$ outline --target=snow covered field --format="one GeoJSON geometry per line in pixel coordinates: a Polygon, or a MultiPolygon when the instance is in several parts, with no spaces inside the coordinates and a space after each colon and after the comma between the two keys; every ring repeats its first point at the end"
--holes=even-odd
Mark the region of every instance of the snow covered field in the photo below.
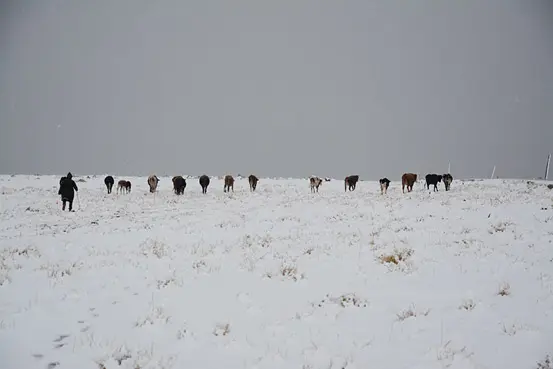
{"type": "Polygon", "coordinates": [[[147,191],[146,177],[134,178],[131,195],[107,195],[102,177],[75,177],[80,190],[74,213],[62,212],[57,192],[59,176],[0,176],[0,367],[4,369],[61,368],[75,369],[170,368],[202,369],[265,368],[331,369],[344,368],[459,368],[536,369],[553,350],[553,192],[542,183],[529,184],[524,180],[453,181],[451,192],[430,193],[417,183],[412,193],[402,194],[400,182],[392,182],[387,196],[381,196],[378,182],[360,181],[355,192],[344,192],[343,180],[324,182],[318,194],[310,194],[308,180],[260,179],[256,193],[250,193],[246,178],[235,181],[235,193],[223,194],[223,181],[213,177],[207,195],[202,195],[197,179],[188,179],[184,196],[173,195],[170,177],[162,177],[155,197],[147,191]]]}

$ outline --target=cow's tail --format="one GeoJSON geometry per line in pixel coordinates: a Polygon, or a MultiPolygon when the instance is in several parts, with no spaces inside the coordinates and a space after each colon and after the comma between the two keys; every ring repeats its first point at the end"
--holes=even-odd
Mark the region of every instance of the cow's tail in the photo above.
{"type": "Polygon", "coordinates": [[[347,191],[347,177],[344,181],[344,189],[346,193],[347,191]]]}

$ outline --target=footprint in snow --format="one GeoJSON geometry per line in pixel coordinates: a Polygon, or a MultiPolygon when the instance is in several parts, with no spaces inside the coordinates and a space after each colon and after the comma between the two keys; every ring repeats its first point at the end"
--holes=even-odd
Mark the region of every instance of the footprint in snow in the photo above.
{"type": "Polygon", "coordinates": [[[239,301],[243,304],[248,304],[248,305],[252,303],[252,299],[250,297],[248,293],[240,292],[242,293],[238,293],[237,296],[238,301],[239,301]]]}

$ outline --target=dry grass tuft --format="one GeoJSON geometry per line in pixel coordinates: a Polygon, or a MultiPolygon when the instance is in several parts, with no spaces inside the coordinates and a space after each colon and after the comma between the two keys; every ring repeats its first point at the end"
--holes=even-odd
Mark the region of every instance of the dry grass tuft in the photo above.
{"type": "Polygon", "coordinates": [[[543,361],[537,363],[537,369],[553,369],[553,364],[549,355],[547,355],[543,361]]]}
{"type": "Polygon", "coordinates": [[[353,293],[349,293],[334,297],[328,294],[318,303],[318,307],[322,307],[323,305],[328,303],[335,304],[343,308],[354,307],[363,307],[363,308],[368,306],[368,302],[364,299],[359,297],[353,293]]]}
{"type": "Polygon", "coordinates": [[[502,283],[499,289],[498,294],[500,296],[507,296],[511,294],[510,287],[510,285],[509,284],[505,282],[506,283],[502,283]]]}
{"type": "Polygon", "coordinates": [[[427,309],[422,311],[417,311],[414,305],[413,305],[409,308],[404,310],[397,314],[396,315],[399,321],[403,321],[411,317],[423,316],[427,316],[429,314],[430,310],[431,309],[427,309]]]}
{"type": "Polygon", "coordinates": [[[304,275],[301,273],[299,273],[296,265],[292,263],[287,263],[285,262],[281,264],[280,271],[280,275],[283,277],[297,281],[304,278],[304,275]]]}
{"type": "Polygon", "coordinates": [[[472,299],[467,299],[469,300],[465,300],[459,307],[459,309],[469,311],[473,310],[475,308],[476,304],[472,299]]]}
{"type": "Polygon", "coordinates": [[[386,263],[390,263],[398,265],[399,264],[403,262],[405,262],[413,255],[414,251],[415,250],[403,248],[405,249],[394,249],[393,253],[388,254],[384,254],[380,256],[379,257],[380,262],[384,264],[386,263]]]}
{"type": "Polygon", "coordinates": [[[136,327],[142,327],[148,325],[153,325],[157,322],[164,324],[168,324],[172,318],[166,315],[162,307],[154,307],[145,317],[137,320],[134,325],[136,327]]]}
{"type": "Polygon", "coordinates": [[[140,248],[142,255],[147,256],[153,255],[160,259],[164,257],[169,255],[170,251],[166,244],[160,241],[151,239],[148,239],[140,244],[140,248]]]}
{"type": "Polygon", "coordinates": [[[230,326],[227,322],[226,324],[219,324],[214,328],[213,333],[216,336],[225,336],[229,334],[230,332],[230,326]]]}
{"type": "Polygon", "coordinates": [[[491,225],[489,230],[488,231],[489,234],[492,234],[500,232],[504,232],[507,228],[509,226],[513,225],[513,223],[508,221],[503,221],[505,222],[500,222],[491,225]]]}

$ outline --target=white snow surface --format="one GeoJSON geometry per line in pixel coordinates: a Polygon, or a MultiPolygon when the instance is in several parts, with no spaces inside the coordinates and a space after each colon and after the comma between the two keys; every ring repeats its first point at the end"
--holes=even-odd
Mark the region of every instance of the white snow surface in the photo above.
{"type": "Polygon", "coordinates": [[[20,176],[0,176],[0,367],[4,369],[63,368],[77,369],[214,368],[296,368],[301,369],[430,368],[534,368],[553,352],[553,193],[544,183],[521,180],[453,181],[451,191],[428,192],[419,181],[411,193],[402,194],[400,182],[392,181],[387,195],[382,196],[377,181],[360,181],[355,192],[344,192],[343,180],[324,181],[318,193],[310,193],[308,179],[260,179],[256,192],[250,192],[246,177],[235,180],[235,193],[223,193],[223,179],[213,177],[207,195],[202,194],[197,178],[188,178],[184,196],[174,195],[170,177],[161,177],[157,194],[149,194],[145,177],[115,178],[114,192],[108,196],[101,176],[75,177],[80,190],[74,204],[75,213],[63,212],[57,191],[59,176],[20,176]],[[131,194],[116,194],[117,180],[129,179],[134,184],[131,194]],[[382,261],[387,256],[402,254],[405,258],[397,263],[382,261]]]}

